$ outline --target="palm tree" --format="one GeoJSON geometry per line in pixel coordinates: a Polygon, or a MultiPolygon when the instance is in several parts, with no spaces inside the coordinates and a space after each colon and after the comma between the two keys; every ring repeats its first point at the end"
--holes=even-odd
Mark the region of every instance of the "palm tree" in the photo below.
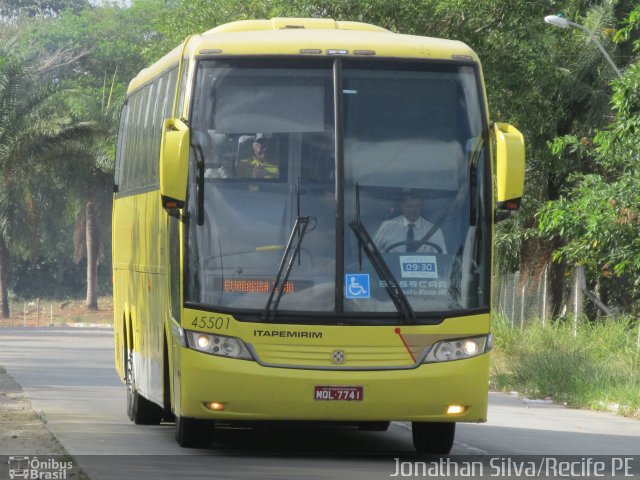
{"type": "Polygon", "coordinates": [[[107,230],[104,226],[109,224],[111,201],[111,189],[113,184],[112,173],[107,173],[94,165],[88,169],[81,170],[74,182],[76,184],[75,193],[77,200],[81,205],[78,211],[74,236],[74,260],[78,264],[82,259],[86,259],[87,288],[85,306],[90,310],[97,310],[98,277],[97,272],[103,250],[104,237],[107,230]]]}
{"type": "Polygon", "coordinates": [[[81,204],[78,213],[74,235],[74,259],[77,264],[86,257],[87,275],[86,308],[94,310],[98,308],[97,300],[98,282],[97,270],[99,265],[110,224],[113,178],[113,162],[119,116],[119,108],[112,100],[116,75],[114,72],[109,89],[106,80],[102,88],[88,88],[74,91],[75,99],[82,98],[83,116],[91,118],[95,125],[95,133],[90,144],[79,145],[76,157],[78,167],[74,173],[75,178],[70,181],[75,199],[81,204]]]}
{"type": "Polygon", "coordinates": [[[38,245],[37,241],[39,220],[47,213],[48,202],[36,193],[39,184],[48,184],[52,179],[35,176],[51,173],[52,164],[45,163],[52,158],[64,158],[62,155],[76,139],[90,135],[93,129],[89,124],[76,122],[71,118],[47,107],[49,102],[56,94],[56,89],[46,76],[47,71],[56,63],[49,58],[43,61],[31,56],[21,54],[16,40],[4,38],[0,48],[0,271],[0,316],[6,319],[9,315],[8,292],[11,252],[26,243],[34,256],[38,245]]]}

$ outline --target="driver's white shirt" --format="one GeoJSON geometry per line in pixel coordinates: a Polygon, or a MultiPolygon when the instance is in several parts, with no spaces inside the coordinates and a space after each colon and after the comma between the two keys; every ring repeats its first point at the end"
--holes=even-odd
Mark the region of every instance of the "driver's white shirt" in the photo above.
{"type": "MultiPolygon", "coordinates": [[[[405,242],[407,237],[408,225],[411,223],[403,214],[393,219],[385,221],[381,224],[374,237],[374,241],[382,253],[391,245],[400,242],[405,242]]],[[[432,228],[433,224],[421,217],[414,222],[414,239],[419,241],[432,228]]],[[[439,229],[426,241],[436,244],[442,248],[442,253],[447,253],[444,238],[441,230],[439,229]]],[[[427,244],[419,247],[417,252],[424,253],[438,253],[435,248],[427,244]]],[[[390,250],[393,252],[406,252],[406,245],[402,244],[390,250]]]]}

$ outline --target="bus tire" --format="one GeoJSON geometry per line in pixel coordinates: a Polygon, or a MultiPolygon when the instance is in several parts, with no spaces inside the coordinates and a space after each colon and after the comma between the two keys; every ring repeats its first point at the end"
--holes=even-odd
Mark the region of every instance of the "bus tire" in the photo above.
{"type": "Polygon", "coordinates": [[[126,380],[127,396],[127,414],[130,420],[139,425],[157,425],[161,422],[163,415],[163,409],[159,406],[140,395],[135,386],[135,371],[132,360],[131,351],[127,358],[126,380]]]}
{"type": "Polygon", "coordinates": [[[449,454],[453,446],[455,434],[455,423],[423,422],[412,422],[412,430],[413,442],[415,450],[420,453],[433,454],[449,454]]]}
{"type": "Polygon", "coordinates": [[[178,444],[184,448],[203,448],[208,446],[213,437],[213,422],[204,420],[199,420],[180,416],[176,416],[175,425],[175,438],[178,444]]]}
{"type": "Polygon", "coordinates": [[[363,422],[358,425],[359,429],[363,431],[377,431],[382,432],[387,431],[390,425],[390,421],[371,421],[367,422],[363,422]]]}

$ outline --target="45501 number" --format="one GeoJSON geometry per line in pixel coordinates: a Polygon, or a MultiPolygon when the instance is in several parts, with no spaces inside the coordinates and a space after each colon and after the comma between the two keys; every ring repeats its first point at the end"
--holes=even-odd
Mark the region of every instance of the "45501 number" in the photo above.
{"type": "Polygon", "coordinates": [[[229,328],[229,318],[221,317],[208,317],[204,316],[202,317],[196,317],[191,324],[194,327],[205,329],[213,329],[220,330],[229,328]]]}

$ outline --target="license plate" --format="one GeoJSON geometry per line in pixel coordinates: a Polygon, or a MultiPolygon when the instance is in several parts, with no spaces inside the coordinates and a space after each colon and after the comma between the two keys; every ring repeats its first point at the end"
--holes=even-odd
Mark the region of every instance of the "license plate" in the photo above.
{"type": "Polygon", "coordinates": [[[363,400],[363,386],[315,386],[314,397],[315,400],[321,400],[350,401],[359,401],[363,400]]]}

